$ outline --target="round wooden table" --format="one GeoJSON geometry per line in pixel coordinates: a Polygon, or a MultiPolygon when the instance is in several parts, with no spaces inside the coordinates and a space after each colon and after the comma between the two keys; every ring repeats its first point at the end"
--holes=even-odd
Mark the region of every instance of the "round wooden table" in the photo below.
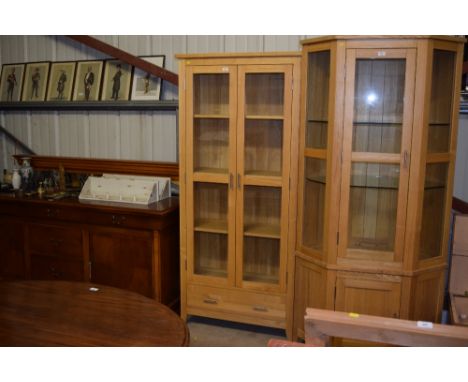
{"type": "Polygon", "coordinates": [[[60,281],[18,281],[12,282],[0,281],[0,346],[189,346],[189,332],[183,320],[169,308],[153,300],[133,292],[105,286],[83,283],[60,281]]]}

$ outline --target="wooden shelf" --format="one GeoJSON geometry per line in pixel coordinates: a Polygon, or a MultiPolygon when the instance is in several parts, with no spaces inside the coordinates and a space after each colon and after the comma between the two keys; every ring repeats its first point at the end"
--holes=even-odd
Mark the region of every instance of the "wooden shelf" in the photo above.
{"type": "Polygon", "coordinates": [[[229,119],[229,115],[211,114],[194,114],[194,118],[199,119],[229,119]]]}
{"type": "Polygon", "coordinates": [[[246,281],[263,283],[272,284],[277,284],[278,282],[278,277],[276,276],[271,276],[262,274],[250,273],[244,273],[243,276],[243,280],[246,281]]]}
{"type": "Polygon", "coordinates": [[[228,228],[227,221],[223,220],[200,220],[195,222],[195,225],[194,230],[198,232],[216,233],[223,234],[227,234],[228,232],[228,228]]]}
{"type": "Polygon", "coordinates": [[[283,120],[285,116],[281,115],[247,115],[246,114],[245,119],[254,120],[283,120]]]}
{"type": "Polygon", "coordinates": [[[280,239],[280,225],[252,224],[250,225],[246,225],[244,229],[244,236],[253,237],[257,237],[275,239],[280,239]]]}
{"type": "Polygon", "coordinates": [[[25,110],[36,111],[55,111],[64,110],[71,111],[75,110],[84,111],[104,111],[108,110],[123,111],[127,110],[132,111],[150,111],[154,110],[169,111],[173,111],[178,110],[178,100],[172,101],[87,101],[67,101],[57,102],[53,101],[35,102],[0,102],[0,111],[21,111],[25,110]]]}

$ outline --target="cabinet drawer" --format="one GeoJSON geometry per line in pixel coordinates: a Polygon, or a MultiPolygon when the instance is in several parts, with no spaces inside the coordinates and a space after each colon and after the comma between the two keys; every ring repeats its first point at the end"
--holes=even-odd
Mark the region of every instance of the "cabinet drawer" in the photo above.
{"type": "Polygon", "coordinates": [[[187,288],[187,303],[189,310],[198,311],[211,311],[220,314],[212,316],[222,318],[224,313],[231,315],[229,316],[237,315],[241,321],[257,324],[268,324],[277,327],[284,328],[285,322],[285,315],[286,301],[285,296],[280,295],[264,294],[232,289],[225,289],[195,285],[189,285],[187,288]]]}
{"type": "Polygon", "coordinates": [[[55,255],[82,258],[82,234],[80,229],[72,227],[67,227],[33,224],[29,226],[29,250],[32,255],[36,254],[55,255]]]}

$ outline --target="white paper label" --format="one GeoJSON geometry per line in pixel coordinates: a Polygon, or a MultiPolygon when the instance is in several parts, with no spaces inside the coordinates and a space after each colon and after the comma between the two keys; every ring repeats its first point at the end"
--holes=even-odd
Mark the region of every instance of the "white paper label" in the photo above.
{"type": "Polygon", "coordinates": [[[417,321],[417,326],[421,328],[431,329],[433,328],[433,324],[432,322],[422,321],[417,321]]]}
{"type": "Polygon", "coordinates": [[[378,51],[377,54],[378,57],[382,57],[386,56],[386,52],[384,51],[378,51]]]}

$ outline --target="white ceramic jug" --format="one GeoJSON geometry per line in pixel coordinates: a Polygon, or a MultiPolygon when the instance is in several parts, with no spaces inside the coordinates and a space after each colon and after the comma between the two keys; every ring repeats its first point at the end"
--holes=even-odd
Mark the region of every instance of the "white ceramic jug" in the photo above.
{"type": "Polygon", "coordinates": [[[12,181],[12,185],[14,190],[19,190],[21,186],[21,176],[18,169],[13,169],[12,181]]]}

